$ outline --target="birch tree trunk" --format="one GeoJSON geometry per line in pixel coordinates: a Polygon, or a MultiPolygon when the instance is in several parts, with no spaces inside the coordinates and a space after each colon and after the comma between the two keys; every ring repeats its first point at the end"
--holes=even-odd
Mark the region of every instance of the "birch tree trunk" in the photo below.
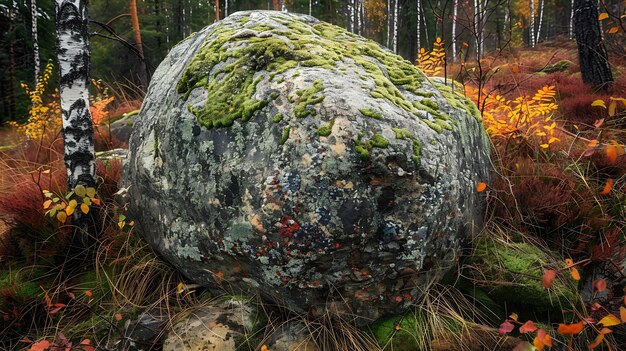
{"type": "Polygon", "coordinates": [[[530,39],[529,37],[530,46],[533,47],[535,46],[535,17],[534,13],[535,9],[534,4],[534,0],[530,0],[530,6],[529,13],[530,11],[529,18],[530,22],[529,27],[529,31],[530,39]]]}
{"type": "Polygon", "coordinates": [[[34,61],[34,65],[35,85],[37,85],[39,77],[40,69],[40,61],[38,39],[38,15],[37,4],[36,0],[31,0],[31,7],[32,27],[31,34],[32,32],[33,49],[34,61]]]}
{"type": "Polygon", "coordinates": [[[386,45],[389,49],[391,46],[391,19],[392,15],[391,4],[391,0],[387,0],[387,36],[386,41],[387,45],[386,45]]]}
{"type": "Polygon", "coordinates": [[[573,23],[574,19],[574,0],[572,0],[571,3],[571,9],[569,27],[569,39],[573,39],[574,35],[573,23]]]}
{"type": "Polygon", "coordinates": [[[458,0],[454,0],[453,5],[452,27],[451,29],[452,41],[452,61],[456,61],[457,56],[456,39],[456,28],[457,24],[458,6],[458,0]]]}
{"type": "Polygon", "coordinates": [[[227,17],[228,15],[228,6],[229,0],[224,0],[224,17],[227,17]]]}
{"type": "Polygon", "coordinates": [[[421,25],[421,19],[422,15],[421,8],[421,0],[416,0],[417,6],[417,10],[416,31],[416,41],[417,53],[419,53],[421,48],[421,29],[420,31],[421,25]]]}
{"type": "Polygon", "coordinates": [[[397,54],[397,44],[398,24],[398,19],[397,21],[398,13],[398,0],[394,0],[394,5],[393,34],[393,52],[397,54]]]}
{"type": "Polygon", "coordinates": [[[540,41],[543,18],[543,14],[545,5],[545,0],[542,0],[541,2],[539,16],[539,21],[537,31],[536,40],[535,44],[539,43],[540,41]]]}
{"type": "Polygon", "coordinates": [[[309,0],[309,10],[308,14],[311,15],[312,15],[312,0],[309,0]]]}
{"type": "Polygon", "coordinates": [[[88,86],[89,82],[88,77],[90,55],[88,45],[88,21],[86,0],[56,0],[56,24],[58,55],[60,79],[59,85],[61,104],[65,162],[67,170],[67,189],[73,189],[79,184],[93,188],[96,184],[95,173],[95,162],[93,128],[89,107],[88,86]]]}

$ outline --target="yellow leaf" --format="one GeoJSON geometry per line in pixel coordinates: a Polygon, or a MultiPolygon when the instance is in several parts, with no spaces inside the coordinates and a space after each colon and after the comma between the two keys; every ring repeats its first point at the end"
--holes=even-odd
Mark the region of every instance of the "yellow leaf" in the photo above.
{"type": "Polygon", "coordinates": [[[43,209],[47,209],[52,204],[52,200],[46,200],[43,204],[43,209]]]}
{"type": "Polygon", "coordinates": [[[68,203],[68,207],[75,209],[77,206],[77,201],[73,199],[68,203]]]}
{"type": "Polygon", "coordinates": [[[80,208],[83,213],[86,214],[89,212],[89,207],[88,205],[83,203],[83,204],[80,205],[80,208]]]}
{"type": "Polygon", "coordinates": [[[602,107],[606,109],[606,106],[604,101],[600,99],[596,99],[598,100],[594,100],[591,105],[592,106],[602,107]]]}
{"type": "Polygon", "coordinates": [[[86,187],[86,195],[91,198],[95,197],[96,191],[96,189],[92,187],[88,187],[87,189],[86,187]]]}
{"type": "Polygon", "coordinates": [[[615,116],[617,107],[617,102],[616,100],[612,100],[609,105],[608,109],[608,113],[610,117],[611,117],[615,116]]]}
{"type": "Polygon", "coordinates": [[[85,187],[81,184],[80,184],[76,186],[74,190],[75,194],[80,197],[84,197],[86,192],[86,191],[85,187]]]}
{"type": "Polygon", "coordinates": [[[71,216],[74,212],[75,211],[75,207],[72,207],[68,206],[65,210],[65,211],[67,215],[67,216],[71,216]]]}
{"type": "Polygon", "coordinates": [[[601,319],[598,323],[598,324],[602,324],[604,327],[608,327],[617,325],[621,324],[621,320],[619,319],[615,316],[611,314],[610,314],[605,317],[601,319]]]}
{"type": "Polygon", "coordinates": [[[622,322],[626,322],[626,307],[622,306],[621,306],[619,310],[620,314],[620,318],[622,322]]]}
{"type": "Polygon", "coordinates": [[[184,283],[183,282],[179,282],[177,286],[176,291],[177,294],[181,294],[185,289],[184,283]]]}
{"type": "Polygon", "coordinates": [[[604,12],[602,13],[600,13],[598,19],[599,21],[600,19],[600,21],[608,18],[609,17],[608,13],[604,12]]]}
{"type": "Polygon", "coordinates": [[[512,313],[509,317],[514,320],[517,321],[518,319],[518,314],[516,313],[512,313]]]}
{"type": "Polygon", "coordinates": [[[61,223],[65,223],[67,216],[65,212],[60,211],[60,212],[57,213],[57,218],[61,223]]]}
{"type": "Polygon", "coordinates": [[[543,148],[548,148],[549,146],[549,144],[541,144],[540,147],[543,148]]]}
{"type": "Polygon", "coordinates": [[[119,221],[118,223],[118,227],[121,229],[123,229],[124,225],[125,227],[126,222],[124,221],[119,221]]]}

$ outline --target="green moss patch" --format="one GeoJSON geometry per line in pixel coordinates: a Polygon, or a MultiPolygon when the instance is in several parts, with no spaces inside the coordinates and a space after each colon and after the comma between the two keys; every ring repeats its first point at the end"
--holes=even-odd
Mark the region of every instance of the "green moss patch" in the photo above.
{"type": "MultiPolygon", "coordinates": [[[[208,93],[205,105],[197,108],[189,107],[190,111],[196,115],[200,123],[209,128],[230,126],[235,119],[247,120],[258,110],[264,107],[268,101],[253,98],[257,85],[263,76],[254,77],[256,72],[268,71],[271,78],[295,67],[320,67],[335,71],[339,62],[349,63],[362,68],[365,72],[362,76],[376,85],[369,91],[372,97],[385,99],[417,116],[419,111],[403,94],[400,89],[423,95],[419,90],[426,77],[412,63],[386,51],[376,43],[357,36],[339,27],[326,23],[320,23],[310,26],[285,15],[276,14],[274,19],[286,27],[262,25],[253,25],[253,21],[243,17],[235,27],[227,22],[215,27],[183,73],[177,88],[186,100],[193,89],[204,87],[208,93]],[[258,33],[271,31],[272,36],[259,37],[258,33]]],[[[303,92],[294,109],[296,117],[305,117],[314,113],[308,106],[323,101],[324,95],[319,94],[321,83],[314,84],[312,93],[303,92]]],[[[378,118],[376,112],[365,110],[363,114],[369,117],[378,118]]],[[[441,114],[433,114],[434,119],[443,119],[441,114]]]]}
{"type": "Polygon", "coordinates": [[[331,122],[327,125],[321,126],[322,127],[318,128],[317,134],[320,136],[329,136],[332,132],[332,128],[334,124],[334,119],[330,121],[331,122]]]}
{"type": "Polygon", "coordinates": [[[399,128],[391,128],[395,133],[397,139],[407,139],[412,141],[413,151],[412,159],[415,165],[419,167],[421,159],[422,146],[421,142],[413,135],[413,133],[408,130],[399,128]]]}
{"type": "Polygon", "coordinates": [[[576,286],[572,284],[566,284],[567,280],[555,280],[550,289],[545,289],[542,285],[543,270],[548,264],[559,260],[553,259],[550,254],[539,248],[527,243],[505,243],[496,239],[483,237],[477,240],[474,253],[469,259],[471,266],[477,267],[476,276],[479,282],[485,277],[489,277],[487,282],[479,284],[493,300],[533,307],[538,310],[559,310],[575,306],[578,299],[576,286]]]}
{"type": "Polygon", "coordinates": [[[305,117],[312,113],[312,110],[307,107],[311,106],[324,100],[325,95],[316,95],[324,89],[324,86],[320,80],[316,80],[312,86],[306,89],[296,91],[296,93],[299,97],[299,101],[294,108],[294,112],[295,116],[300,118],[305,117]]]}
{"type": "Polygon", "coordinates": [[[364,109],[359,109],[359,110],[364,116],[372,118],[379,119],[381,118],[381,114],[371,109],[367,108],[362,108],[364,109]]]}

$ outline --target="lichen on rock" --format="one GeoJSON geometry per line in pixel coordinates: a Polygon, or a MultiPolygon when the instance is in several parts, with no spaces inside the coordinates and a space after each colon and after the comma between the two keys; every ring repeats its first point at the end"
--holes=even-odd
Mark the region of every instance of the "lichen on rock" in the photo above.
{"type": "Polygon", "coordinates": [[[129,187],[130,210],[140,232],[160,253],[188,276],[216,292],[259,293],[266,299],[280,302],[294,311],[316,314],[331,309],[370,320],[389,313],[402,313],[420,295],[423,285],[439,279],[456,260],[464,241],[480,226],[482,197],[474,191],[475,182],[489,179],[489,147],[482,125],[468,111],[467,100],[445,84],[431,81],[410,63],[373,42],[308,16],[266,11],[239,12],[196,33],[172,49],[156,71],[132,134],[124,181],[129,187]]]}

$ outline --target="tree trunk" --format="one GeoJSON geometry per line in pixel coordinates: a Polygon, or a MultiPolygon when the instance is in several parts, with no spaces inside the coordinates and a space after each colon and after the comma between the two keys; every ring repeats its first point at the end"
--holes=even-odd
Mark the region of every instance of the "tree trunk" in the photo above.
{"type": "Polygon", "coordinates": [[[148,75],[146,66],[142,42],[141,35],[139,20],[137,12],[136,0],[130,0],[130,8],[131,20],[134,36],[134,40],[136,48],[140,56],[139,67],[139,76],[141,87],[143,91],[147,91],[148,83],[148,75]]]}
{"type": "Polygon", "coordinates": [[[308,13],[311,17],[312,13],[312,0],[309,0],[309,11],[308,13]]]}
{"type": "Polygon", "coordinates": [[[534,47],[535,45],[535,14],[534,16],[535,9],[534,4],[534,0],[530,0],[529,18],[530,22],[529,27],[529,41],[530,47],[534,47]]]}
{"type": "Polygon", "coordinates": [[[598,11],[594,0],[574,0],[574,28],[579,56],[579,63],[583,81],[604,89],[608,88],[608,83],[612,82],[613,78],[608,59],[608,55],[602,39],[598,17],[598,11]]]}
{"type": "Polygon", "coordinates": [[[220,21],[220,11],[219,0],[215,0],[215,15],[216,13],[215,21],[220,21]]]}
{"type": "Polygon", "coordinates": [[[391,46],[391,21],[392,15],[391,4],[391,0],[387,0],[387,30],[386,45],[389,49],[391,46]]]}
{"type": "Polygon", "coordinates": [[[571,0],[571,9],[569,27],[569,39],[573,39],[574,37],[574,14],[574,0],[571,0]]]}
{"type": "Polygon", "coordinates": [[[160,17],[160,10],[159,1],[161,0],[154,0],[154,16],[155,14],[157,32],[159,33],[156,38],[158,51],[161,52],[162,42],[162,40],[161,35],[163,31],[161,26],[160,17]]]}
{"type": "Polygon", "coordinates": [[[228,7],[229,3],[228,5],[229,0],[224,0],[224,17],[227,17],[229,13],[228,11],[228,7]]]}
{"type": "Polygon", "coordinates": [[[88,26],[87,7],[84,0],[56,0],[56,11],[58,57],[59,63],[61,108],[62,114],[65,163],[67,170],[67,183],[68,189],[73,189],[76,185],[95,186],[95,156],[94,151],[93,128],[89,107],[88,86],[89,82],[88,77],[90,55],[88,48],[88,26]]]}
{"type": "Polygon", "coordinates": [[[456,28],[457,24],[458,6],[458,0],[454,0],[453,5],[453,10],[451,34],[452,38],[452,61],[456,61],[457,56],[456,39],[456,28]]]}
{"type": "Polygon", "coordinates": [[[397,19],[398,15],[398,0],[394,0],[394,9],[393,30],[393,52],[397,54],[397,43],[398,27],[398,23],[397,19]]]}
{"type": "Polygon", "coordinates": [[[34,68],[34,80],[36,86],[39,78],[40,68],[39,46],[38,44],[38,30],[37,26],[38,20],[38,15],[37,4],[36,0],[31,0],[31,7],[32,27],[31,28],[33,46],[34,68]]]}
{"type": "MultiPolygon", "coordinates": [[[[88,76],[90,56],[88,45],[88,20],[86,0],[56,0],[56,28],[59,69],[59,83],[60,101],[64,147],[64,156],[67,173],[67,185],[68,191],[73,190],[79,184],[89,187],[96,187],[96,168],[94,148],[93,126],[89,106],[88,86],[89,82],[88,76]]],[[[66,266],[71,270],[82,266],[81,262],[90,257],[97,236],[99,226],[98,213],[97,209],[92,209],[88,215],[83,215],[81,211],[74,212],[72,246],[68,249],[66,266]]]]}
{"type": "Polygon", "coordinates": [[[280,5],[279,0],[272,0],[273,10],[276,11],[280,11],[280,5]]]}
{"type": "Polygon", "coordinates": [[[541,2],[539,14],[539,21],[537,31],[536,40],[535,44],[539,43],[540,42],[541,32],[543,21],[543,16],[545,4],[545,0],[542,0],[541,2]]]}

